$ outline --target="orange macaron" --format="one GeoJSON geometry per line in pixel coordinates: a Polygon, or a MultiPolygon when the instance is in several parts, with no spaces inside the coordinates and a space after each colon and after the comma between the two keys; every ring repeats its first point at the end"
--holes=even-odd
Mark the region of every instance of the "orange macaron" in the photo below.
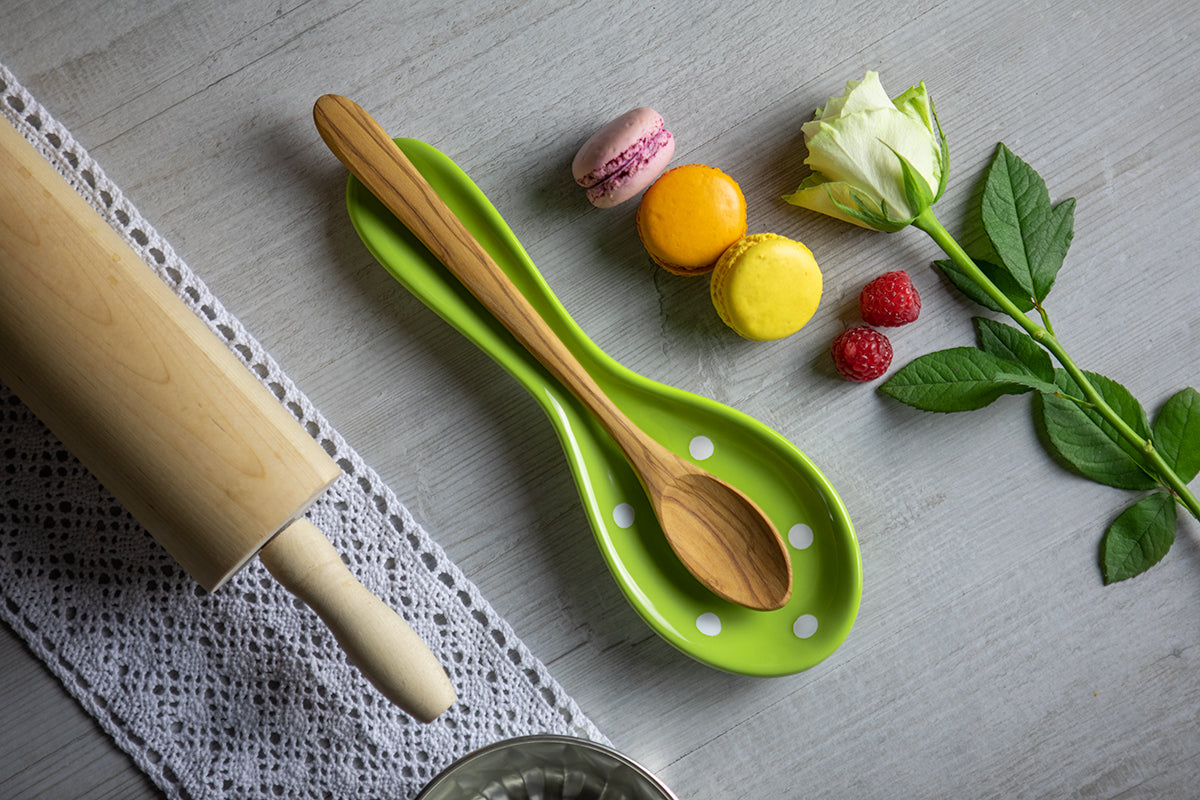
{"type": "Polygon", "coordinates": [[[688,164],[667,170],[645,191],[639,205],[636,221],[639,237],[654,262],[673,274],[689,276],[704,274],[712,270],[724,251],[747,232],[747,204],[738,183],[719,169],[699,164],[688,164]]]}

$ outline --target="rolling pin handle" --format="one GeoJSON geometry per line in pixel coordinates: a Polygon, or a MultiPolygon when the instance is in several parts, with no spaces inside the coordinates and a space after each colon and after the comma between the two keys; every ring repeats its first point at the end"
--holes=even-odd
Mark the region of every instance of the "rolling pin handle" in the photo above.
{"type": "Polygon", "coordinates": [[[259,553],[260,560],[279,582],[316,612],[331,631],[353,664],[392,702],[421,722],[431,722],[456,701],[456,695],[445,671],[424,642],[398,614],[358,582],[324,534],[308,521],[302,518],[292,523],[267,543],[259,553]]]}

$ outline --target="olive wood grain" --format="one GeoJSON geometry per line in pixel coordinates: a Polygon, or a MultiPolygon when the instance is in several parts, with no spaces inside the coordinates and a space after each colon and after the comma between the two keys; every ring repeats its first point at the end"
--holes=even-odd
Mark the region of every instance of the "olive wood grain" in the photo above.
{"type": "Polygon", "coordinates": [[[241,362],[67,182],[11,125],[0,121],[0,377],[193,577],[210,592],[217,589],[263,548],[269,570],[324,618],[358,666],[391,700],[420,719],[430,720],[455,700],[444,671],[409,626],[350,576],[325,537],[300,516],[341,472],[336,463],[241,362]]]}
{"type": "Polygon", "coordinates": [[[777,530],[757,505],[739,490],[669,450],[638,428],[608,397],[377,122],[355,102],[337,95],[324,95],[314,105],[314,120],[324,141],[341,162],[466,286],[471,293],[560,381],[595,415],[625,454],[644,485],[668,542],[688,570],[714,593],[734,603],[761,610],[778,609],[787,603],[791,592],[791,565],[787,547],[777,530]]]}

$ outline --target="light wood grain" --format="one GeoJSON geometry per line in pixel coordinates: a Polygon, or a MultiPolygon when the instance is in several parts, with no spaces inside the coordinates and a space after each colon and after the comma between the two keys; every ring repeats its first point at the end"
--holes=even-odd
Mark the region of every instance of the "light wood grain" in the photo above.
{"type": "Polygon", "coordinates": [[[341,469],[258,380],[7,120],[0,128],[0,259],[0,377],[205,589],[216,590],[291,520],[297,519],[339,474],[341,469]]]}
{"type": "MultiPolygon", "coordinates": [[[[1193,798],[1200,767],[1200,528],[1187,520],[1165,561],[1131,584],[1101,587],[1095,560],[1099,534],[1128,498],[1065,474],[1041,452],[1022,398],[963,416],[919,415],[835,378],[825,356],[829,340],[851,320],[861,284],[887,269],[908,268],[923,298],[922,319],[892,335],[898,365],[927,351],[972,343],[972,313],[927,266],[939,254],[915,230],[882,236],[813,217],[779,201],[803,176],[800,124],[847,80],[877,68],[891,94],[925,79],[950,142],[952,176],[938,215],[956,231],[995,142],[1002,140],[1043,174],[1054,198],[1077,197],[1076,238],[1048,302],[1057,332],[1079,364],[1125,383],[1152,412],[1176,389],[1200,382],[1200,288],[1193,268],[1200,208],[1200,108],[1190,100],[1200,57],[1200,11],[1194,2],[915,0],[884,5],[863,0],[723,3],[533,2],[494,7],[460,3],[331,2],[262,6],[205,0],[93,4],[5,3],[0,59],[62,121],[402,499],[616,745],[658,772],[681,797],[914,797],[1193,798]],[[715,398],[758,417],[796,443],[826,472],[851,510],[863,548],[864,601],[853,633],[832,659],[802,675],[766,681],[719,674],[682,657],[642,625],[605,573],[551,429],[522,388],[386,276],[359,244],[344,214],[344,170],[330,159],[311,124],[312,101],[328,91],[355,97],[394,135],[426,139],[451,156],[489,194],[567,309],[602,349],[646,376],[715,398]],[[707,283],[667,277],[650,264],[635,237],[632,206],[595,211],[570,179],[570,157],[598,126],[643,103],[661,111],[678,142],[675,163],[706,162],[736,177],[748,199],[751,230],[774,231],[808,244],[825,273],[825,299],[801,336],[760,346],[727,332],[706,299],[707,283]]],[[[155,792],[11,635],[0,639],[0,797],[155,797],[155,792]],[[33,735],[16,721],[43,714],[53,717],[33,735]]]]}
{"type": "Polygon", "coordinates": [[[406,622],[358,583],[323,534],[301,517],[310,504],[342,473],[337,464],[259,381],[26,140],[6,121],[0,132],[0,302],[0,377],[186,570],[207,590],[215,591],[259,552],[272,574],[320,615],[355,663],[387,698],[422,721],[432,721],[454,702],[456,695],[438,661],[406,622]]]}
{"type": "Polygon", "coordinates": [[[358,582],[324,534],[305,519],[299,519],[267,543],[260,552],[260,559],[277,580],[314,610],[330,630],[351,660],[384,696],[422,722],[430,722],[448,709],[456,701],[456,695],[447,675],[428,647],[401,617],[358,582]]]}

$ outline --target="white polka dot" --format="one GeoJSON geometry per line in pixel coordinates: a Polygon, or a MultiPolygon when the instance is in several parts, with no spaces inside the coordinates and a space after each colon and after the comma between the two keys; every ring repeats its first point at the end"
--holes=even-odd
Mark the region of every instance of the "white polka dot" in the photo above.
{"type": "Polygon", "coordinates": [[[793,626],[793,632],[798,638],[805,639],[809,638],[815,634],[818,628],[818,622],[816,617],[810,614],[806,614],[798,617],[793,626]]]}
{"type": "Polygon", "coordinates": [[[696,621],[696,626],[701,633],[707,636],[715,636],[719,634],[721,630],[721,620],[715,613],[707,612],[700,615],[696,621]]]}
{"type": "Polygon", "coordinates": [[[806,524],[802,523],[797,523],[790,528],[788,534],[788,541],[792,547],[801,550],[806,549],[812,545],[814,536],[812,528],[806,524]]]}
{"type": "Polygon", "coordinates": [[[619,528],[626,529],[633,525],[635,516],[634,508],[629,503],[621,503],[614,508],[612,517],[615,523],[619,528]]]}
{"type": "Polygon", "coordinates": [[[698,460],[704,460],[712,456],[715,448],[713,442],[707,437],[702,435],[698,435],[691,440],[689,444],[689,451],[692,457],[698,460]]]}

